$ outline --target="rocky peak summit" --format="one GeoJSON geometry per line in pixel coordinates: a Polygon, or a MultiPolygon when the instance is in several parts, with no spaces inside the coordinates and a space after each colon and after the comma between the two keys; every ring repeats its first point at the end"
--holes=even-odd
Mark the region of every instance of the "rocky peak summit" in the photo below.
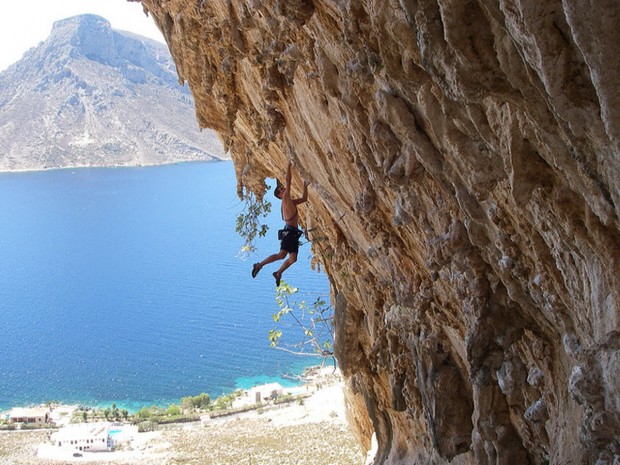
{"type": "Polygon", "coordinates": [[[50,37],[50,45],[63,44],[75,51],[80,53],[89,59],[108,65],[119,66],[122,57],[119,52],[116,41],[122,42],[127,39],[121,34],[115,34],[107,20],[99,16],[88,14],[59,20],[54,23],[50,37]]]}
{"type": "MultiPolygon", "coordinates": [[[[96,15],[89,14],[71,17],[55,22],[48,42],[48,46],[43,50],[47,53],[55,49],[65,49],[70,56],[75,58],[80,55],[89,60],[125,71],[131,68],[141,68],[144,74],[148,73],[158,78],[166,80],[171,84],[178,84],[175,68],[166,49],[157,42],[130,33],[112,29],[108,20],[96,15]]],[[[182,87],[184,92],[189,93],[188,88],[182,87]]],[[[144,75],[143,82],[147,79],[144,75]]]]}

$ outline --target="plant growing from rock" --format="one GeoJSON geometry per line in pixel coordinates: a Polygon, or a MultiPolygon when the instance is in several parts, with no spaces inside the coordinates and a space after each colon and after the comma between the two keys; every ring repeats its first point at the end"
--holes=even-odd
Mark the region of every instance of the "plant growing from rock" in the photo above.
{"type": "Polygon", "coordinates": [[[317,297],[312,304],[307,304],[305,300],[298,301],[293,298],[300,290],[284,282],[277,288],[276,299],[280,310],[273,315],[274,322],[279,323],[285,316],[291,321],[292,327],[297,330],[294,342],[288,342],[283,339],[283,331],[279,327],[271,330],[268,336],[271,347],[286,351],[295,355],[321,357],[324,363],[327,358],[334,358],[333,345],[334,336],[333,319],[333,307],[321,296],[317,297]]]}
{"type": "MultiPolygon", "coordinates": [[[[242,193],[242,199],[244,203],[244,207],[241,213],[239,213],[236,219],[236,231],[244,240],[244,244],[241,248],[240,253],[245,256],[256,251],[255,241],[259,237],[264,237],[269,229],[268,225],[264,224],[262,220],[267,217],[271,210],[271,203],[263,198],[259,198],[252,191],[242,193]]],[[[264,190],[269,190],[270,186],[266,186],[264,190]]]]}

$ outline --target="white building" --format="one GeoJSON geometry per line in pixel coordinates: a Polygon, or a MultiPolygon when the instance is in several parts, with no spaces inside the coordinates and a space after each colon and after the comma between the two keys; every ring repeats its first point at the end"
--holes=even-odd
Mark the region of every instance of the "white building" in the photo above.
{"type": "Polygon", "coordinates": [[[109,435],[110,423],[82,423],[80,424],[72,424],[64,427],[51,435],[51,441],[54,446],[64,449],[73,449],[81,451],[112,451],[113,443],[109,435]]]}
{"type": "Polygon", "coordinates": [[[45,407],[37,407],[33,408],[13,408],[9,415],[9,422],[17,424],[20,423],[24,425],[40,427],[44,426],[50,422],[50,409],[45,407]]]}
{"type": "Polygon", "coordinates": [[[278,383],[263,384],[265,385],[256,386],[249,390],[249,394],[250,398],[256,403],[260,403],[266,401],[273,400],[277,398],[282,395],[283,391],[283,387],[278,383]]]}

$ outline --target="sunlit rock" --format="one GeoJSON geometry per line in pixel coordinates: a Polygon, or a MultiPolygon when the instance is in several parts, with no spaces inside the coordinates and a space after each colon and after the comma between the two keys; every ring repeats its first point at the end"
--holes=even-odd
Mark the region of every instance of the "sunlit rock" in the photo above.
{"type": "Polygon", "coordinates": [[[367,450],[375,433],[378,447],[372,455],[376,464],[543,464],[617,463],[620,459],[619,301],[620,125],[620,2],[609,0],[597,2],[458,0],[398,1],[231,1],[141,0],[166,37],[181,77],[194,93],[200,125],[217,129],[232,153],[240,186],[262,193],[264,177],[283,177],[289,158],[295,165],[294,189],[300,189],[302,179],[310,182],[310,202],[301,215],[312,228],[313,251],[329,274],[336,311],[338,360],[347,379],[350,424],[367,450]]]}

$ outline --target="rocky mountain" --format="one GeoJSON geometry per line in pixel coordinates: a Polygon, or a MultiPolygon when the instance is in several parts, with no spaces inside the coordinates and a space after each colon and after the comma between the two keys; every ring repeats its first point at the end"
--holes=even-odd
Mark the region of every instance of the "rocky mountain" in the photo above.
{"type": "Polygon", "coordinates": [[[56,22],[48,39],[26,53],[23,58],[0,74],[0,170],[16,170],[74,166],[145,165],[194,160],[211,160],[225,157],[223,147],[213,131],[198,129],[191,92],[179,84],[174,64],[166,46],[155,41],[126,32],[111,29],[109,21],[94,15],[81,15],[56,22]]]}
{"type": "MultiPolygon", "coordinates": [[[[373,464],[465,465],[620,464],[620,5],[617,0],[586,1],[540,0],[208,0],[141,0],[163,32],[180,72],[195,97],[200,125],[216,128],[230,147],[240,185],[261,195],[265,177],[283,177],[289,158],[295,164],[293,195],[300,195],[303,180],[310,182],[309,201],[299,209],[316,253],[329,275],[335,309],[335,351],[348,384],[349,419],[365,450],[377,438],[373,464]]],[[[291,270],[284,277],[303,289],[291,270]]]]}

